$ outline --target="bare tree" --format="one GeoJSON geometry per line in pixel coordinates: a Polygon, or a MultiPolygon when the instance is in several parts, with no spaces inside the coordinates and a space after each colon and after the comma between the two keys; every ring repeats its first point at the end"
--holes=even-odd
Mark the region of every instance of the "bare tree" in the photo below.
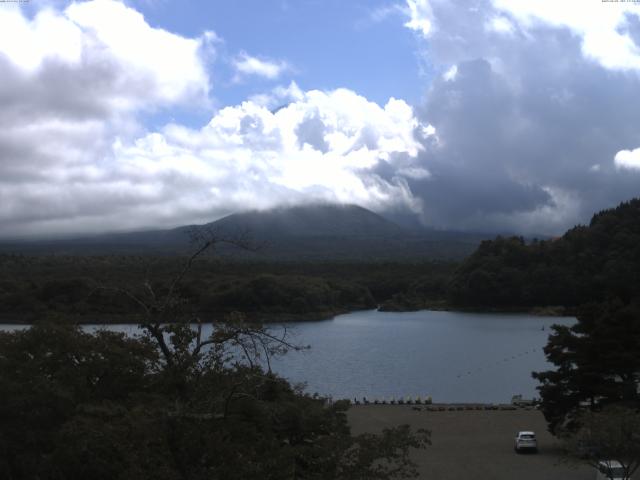
{"type": "Polygon", "coordinates": [[[296,345],[289,341],[289,333],[285,326],[276,332],[258,322],[248,322],[245,316],[239,312],[234,312],[212,323],[212,332],[207,336],[202,335],[204,323],[198,312],[190,308],[189,301],[181,294],[180,289],[196,261],[206,254],[215,254],[216,248],[222,245],[229,245],[242,250],[255,252],[263,247],[252,240],[248,231],[240,231],[229,235],[204,227],[196,227],[189,232],[194,249],[186,258],[181,268],[163,289],[158,289],[149,277],[149,271],[141,287],[135,290],[127,288],[101,287],[124,295],[137,305],[141,313],[140,329],[157,345],[162,357],[162,369],[185,379],[198,374],[202,367],[217,368],[230,363],[243,364],[253,368],[259,365],[264,366],[267,373],[271,373],[271,358],[276,355],[283,355],[288,351],[309,348],[296,345]]]}

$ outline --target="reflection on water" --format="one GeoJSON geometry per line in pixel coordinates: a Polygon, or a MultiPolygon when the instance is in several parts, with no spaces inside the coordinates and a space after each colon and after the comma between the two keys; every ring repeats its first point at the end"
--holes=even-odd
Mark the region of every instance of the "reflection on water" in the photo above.
{"type": "MultiPolygon", "coordinates": [[[[537,394],[531,372],[548,368],[542,351],[553,323],[572,324],[576,319],[510,314],[482,314],[426,311],[403,313],[363,311],[338,316],[331,320],[286,324],[294,343],[311,346],[310,350],[290,353],[272,362],[273,369],[294,382],[306,382],[308,391],[340,398],[378,398],[431,396],[435,402],[507,402],[515,394],[531,397],[537,394]]],[[[135,334],[138,327],[131,325],[114,325],[107,328],[135,334]]],[[[5,325],[0,328],[7,330],[19,327],[5,325]]],[[[87,330],[95,330],[100,326],[87,326],[87,330]]]]}

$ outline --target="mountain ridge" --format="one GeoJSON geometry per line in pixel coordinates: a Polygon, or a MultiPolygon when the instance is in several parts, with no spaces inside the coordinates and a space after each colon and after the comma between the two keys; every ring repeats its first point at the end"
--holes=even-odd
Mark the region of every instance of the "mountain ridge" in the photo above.
{"type": "Polygon", "coordinates": [[[324,203],[282,207],[266,210],[252,210],[232,214],[204,225],[186,225],[164,230],[150,230],[122,233],[110,233],[85,237],[38,241],[0,243],[0,252],[69,254],[185,254],[194,248],[193,240],[211,235],[226,239],[246,235],[258,244],[267,244],[262,252],[242,252],[221,244],[215,251],[222,256],[270,260],[372,259],[459,258],[471,253],[481,240],[489,237],[488,235],[430,231],[420,232],[406,229],[376,213],[357,205],[324,203]]]}
{"type": "Polygon", "coordinates": [[[300,206],[282,207],[266,210],[253,210],[232,214],[204,226],[226,231],[241,230],[246,229],[256,236],[278,236],[313,237],[323,236],[327,237],[342,236],[391,236],[406,233],[402,228],[376,213],[357,205],[351,204],[311,204],[300,206]]]}

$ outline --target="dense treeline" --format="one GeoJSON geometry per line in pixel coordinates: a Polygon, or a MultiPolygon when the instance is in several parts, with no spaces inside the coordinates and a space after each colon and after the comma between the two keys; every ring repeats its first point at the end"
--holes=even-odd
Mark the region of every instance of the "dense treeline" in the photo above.
{"type": "MultiPolygon", "coordinates": [[[[211,318],[232,311],[242,311],[262,320],[321,318],[340,312],[378,307],[387,310],[411,310],[442,306],[471,308],[524,309],[549,306],[576,307],[585,303],[617,298],[626,303],[640,291],[640,200],[636,199],[595,215],[588,226],[577,226],[558,239],[526,242],[522,237],[499,238],[482,242],[478,249],[460,265],[452,262],[274,262],[232,261],[203,257],[180,288],[192,309],[211,318]]],[[[184,257],[157,256],[38,256],[0,255],[0,318],[11,321],[32,321],[64,315],[82,321],[95,319],[120,321],[137,311],[136,304],[119,290],[149,288],[160,293],[167,288],[172,276],[184,263],[184,257]]]]}
{"type": "MultiPolygon", "coordinates": [[[[346,311],[373,308],[381,304],[390,309],[423,308],[426,302],[442,301],[446,293],[446,285],[456,264],[442,262],[404,263],[234,262],[202,257],[192,268],[188,277],[181,285],[181,293],[192,311],[209,319],[233,311],[242,311],[253,317],[268,320],[319,318],[346,311]]],[[[32,256],[2,255],[0,259],[0,314],[5,321],[38,321],[43,319],[72,318],[76,321],[136,321],[133,317],[139,310],[134,301],[122,292],[149,288],[158,294],[165,292],[176,272],[184,265],[185,259],[181,257],[102,256],[32,256]]]]}
{"type": "Polygon", "coordinates": [[[502,238],[482,242],[476,252],[463,262],[450,284],[448,293],[450,302],[455,305],[485,307],[526,307],[556,305],[574,307],[589,302],[597,302],[616,297],[626,304],[640,292],[640,199],[635,199],[594,215],[588,226],[578,226],[570,230],[560,238],[546,241],[534,241],[528,244],[520,237],[502,238]]]}

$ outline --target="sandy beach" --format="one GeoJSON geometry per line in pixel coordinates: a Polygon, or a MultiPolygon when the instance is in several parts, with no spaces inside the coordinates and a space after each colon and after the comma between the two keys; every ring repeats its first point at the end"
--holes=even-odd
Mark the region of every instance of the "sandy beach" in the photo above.
{"type": "Polygon", "coordinates": [[[424,406],[418,407],[403,405],[356,405],[349,410],[348,415],[353,433],[378,432],[386,427],[409,423],[414,429],[425,428],[431,431],[432,445],[425,450],[415,452],[413,457],[419,467],[420,479],[445,480],[479,479],[496,480],[508,479],[521,480],[578,480],[595,478],[595,470],[590,466],[571,464],[563,461],[557,441],[547,431],[543,415],[537,410],[482,410],[428,411],[424,406]],[[538,435],[539,453],[516,454],[513,447],[515,433],[520,430],[533,430],[538,435]]]}

